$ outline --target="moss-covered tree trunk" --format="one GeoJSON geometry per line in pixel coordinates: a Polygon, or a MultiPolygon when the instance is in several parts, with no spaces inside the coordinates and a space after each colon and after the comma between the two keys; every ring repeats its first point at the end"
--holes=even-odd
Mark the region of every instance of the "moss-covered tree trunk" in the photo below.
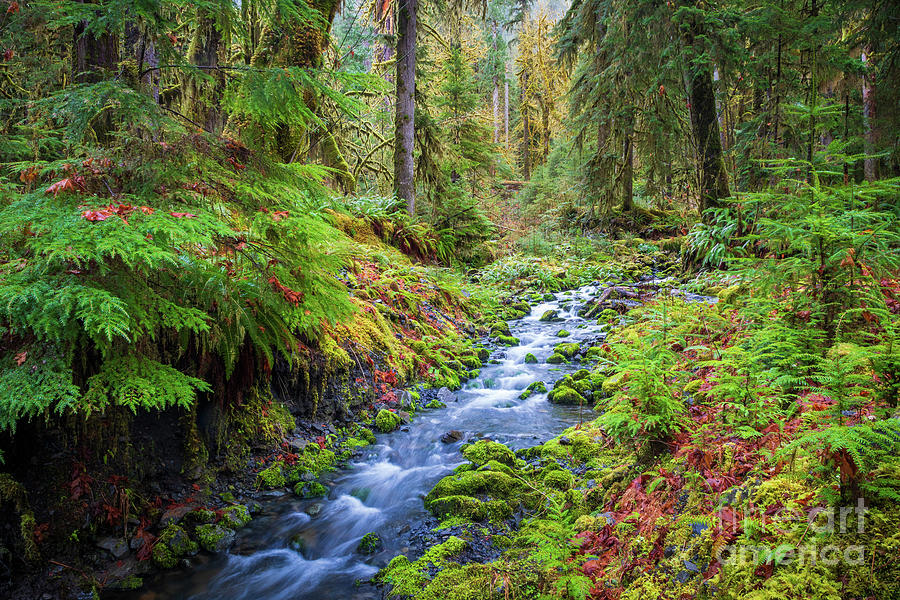
{"type": "Polygon", "coordinates": [[[72,68],[74,81],[78,83],[94,83],[113,77],[118,68],[119,58],[119,42],[118,35],[106,31],[99,33],[89,30],[89,21],[81,21],[74,26],[74,33],[72,59],[72,68]]]}
{"type": "Polygon", "coordinates": [[[707,209],[721,207],[720,201],[730,195],[722,149],[711,70],[707,59],[702,58],[702,51],[697,40],[704,35],[702,25],[695,22],[685,28],[683,32],[689,61],[687,79],[692,129],[697,146],[700,174],[699,210],[702,215],[707,209]]]}
{"type": "Polygon", "coordinates": [[[212,132],[219,132],[224,126],[224,118],[220,104],[221,95],[224,87],[224,78],[218,69],[222,50],[222,35],[215,16],[206,7],[197,7],[196,16],[197,24],[192,36],[187,57],[190,64],[198,67],[199,73],[190,74],[183,83],[181,110],[183,114],[212,132]]]}
{"type": "Polygon", "coordinates": [[[622,202],[622,209],[624,213],[633,211],[633,190],[634,168],[634,151],[633,147],[634,127],[634,118],[632,113],[626,119],[624,130],[623,161],[622,184],[623,193],[622,202]]]}
{"type": "Polygon", "coordinates": [[[395,113],[394,176],[394,190],[397,198],[405,202],[410,215],[415,215],[415,192],[413,155],[414,151],[415,87],[415,61],[417,18],[417,0],[399,0],[397,7],[396,99],[395,113]]]}

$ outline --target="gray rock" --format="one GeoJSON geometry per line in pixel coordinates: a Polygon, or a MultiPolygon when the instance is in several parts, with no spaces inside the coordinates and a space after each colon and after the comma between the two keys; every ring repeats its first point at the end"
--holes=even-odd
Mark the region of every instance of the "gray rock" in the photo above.
{"type": "Polygon", "coordinates": [[[417,404],[411,393],[407,390],[403,390],[400,394],[398,401],[401,408],[405,410],[415,410],[417,404]]]}
{"type": "Polygon", "coordinates": [[[194,510],[194,506],[180,506],[167,510],[160,519],[160,527],[164,528],[170,525],[179,523],[184,517],[186,515],[194,510]]]}
{"type": "Polygon", "coordinates": [[[400,417],[402,423],[407,424],[411,423],[411,415],[407,412],[402,410],[398,410],[396,414],[400,417]]]}
{"type": "Polygon", "coordinates": [[[304,451],[309,442],[306,440],[299,438],[290,438],[288,441],[289,448],[295,452],[300,452],[304,451]]]}
{"type": "Polygon", "coordinates": [[[101,548],[109,552],[114,558],[119,559],[126,555],[129,551],[129,544],[120,538],[107,537],[98,541],[96,545],[101,548]]]}
{"type": "Polygon", "coordinates": [[[437,395],[437,399],[442,402],[446,404],[457,401],[457,396],[451,391],[447,387],[443,387],[438,390],[437,395]]]}
{"type": "Polygon", "coordinates": [[[311,505],[306,509],[306,513],[311,517],[315,517],[322,511],[323,507],[323,503],[316,503],[311,505]]]}

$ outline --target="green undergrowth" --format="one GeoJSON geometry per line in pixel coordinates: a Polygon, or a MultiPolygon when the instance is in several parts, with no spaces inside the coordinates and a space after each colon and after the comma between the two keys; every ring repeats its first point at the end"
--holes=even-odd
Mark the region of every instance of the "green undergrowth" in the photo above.
{"type": "Polygon", "coordinates": [[[559,380],[549,394],[550,401],[595,405],[600,415],[540,445],[513,453],[498,452],[490,441],[463,448],[468,462],[437,483],[424,503],[457,536],[480,528],[496,538],[499,558],[483,564],[464,558],[429,566],[399,556],[381,575],[392,587],[390,594],[416,598],[667,598],[836,599],[892,596],[900,580],[897,564],[900,478],[900,437],[894,340],[900,285],[884,274],[865,290],[867,318],[846,298],[843,313],[808,314],[803,291],[768,293],[752,272],[701,281],[695,289],[719,296],[718,304],[690,303],[667,295],[629,312],[601,347],[570,350],[584,368],[559,380]],[[525,515],[520,523],[510,515],[525,515]]]}

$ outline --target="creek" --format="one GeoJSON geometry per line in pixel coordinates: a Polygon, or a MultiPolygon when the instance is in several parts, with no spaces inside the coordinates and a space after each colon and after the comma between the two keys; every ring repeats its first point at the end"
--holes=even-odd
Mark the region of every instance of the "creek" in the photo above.
{"type": "Polygon", "coordinates": [[[429,528],[423,525],[430,518],[422,499],[437,482],[465,461],[459,451],[462,443],[489,438],[517,449],[537,445],[580,421],[592,418],[591,408],[550,404],[546,394],[535,394],[522,401],[519,394],[533,381],[544,381],[549,389],[557,379],[580,368],[579,363],[552,365],[545,362],[560,341],[594,345],[606,338],[602,325],[578,316],[577,310],[601,288],[589,286],[555,294],[553,298],[533,307],[530,316],[510,322],[511,333],[521,341],[518,346],[493,350],[493,364],[485,364],[478,378],[468,381],[446,408],[419,412],[408,426],[394,433],[378,435],[376,444],[363,448],[344,468],[325,479],[330,491],[327,499],[303,500],[289,494],[264,500],[264,512],[238,533],[237,541],[227,554],[195,556],[190,569],[167,572],[147,580],[145,587],[126,596],[129,600],[187,599],[192,600],[365,600],[383,597],[381,590],[370,584],[359,585],[370,578],[394,556],[411,551],[429,528]],[[362,537],[372,531],[383,540],[383,550],[366,557],[355,551],[362,537]],[[547,310],[558,310],[559,321],[542,323],[539,317],[547,310]],[[453,429],[463,433],[458,442],[444,443],[440,438],[453,429]],[[537,364],[524,362],[529,352],[537,357],[537,364]],[[562,339],[556,335],[563,328],[572,334],[562,339]]]}

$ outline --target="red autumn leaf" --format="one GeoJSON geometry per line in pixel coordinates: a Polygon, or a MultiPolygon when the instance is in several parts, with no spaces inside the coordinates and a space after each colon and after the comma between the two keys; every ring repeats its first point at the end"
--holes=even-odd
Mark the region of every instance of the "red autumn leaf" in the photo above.
{"type": "Polygon", "coordinates": [[[8,49],[4,51],[3,56],[3,60],[7,61],[11,60],[14,56],[14,52],[12,49],[8,49]]]}
{"type": "Polygon", "coordinates": [[[15,355],[15,360],[17,365],[20,366],[27,360],[27,351],[22,351],[15,355]]]}
{"type": "Polygon", "coordinates": [[[13,14],[19,11],[19,5],[17,1],[13,0],[9,5],[7,10],[7,14],[13,14]]]}
{"type": "Polygon", "coordinates": [[[289,217],[289,211],[274,211],[272,214],[272,218],[277,222],[289,217]]]}
{"type": "Polygon", "coordinates": [[[191,213],[175,212],[174,212],[170,212],[170,216],[177,218],[194,218],[197,216],[191,213]]]}

